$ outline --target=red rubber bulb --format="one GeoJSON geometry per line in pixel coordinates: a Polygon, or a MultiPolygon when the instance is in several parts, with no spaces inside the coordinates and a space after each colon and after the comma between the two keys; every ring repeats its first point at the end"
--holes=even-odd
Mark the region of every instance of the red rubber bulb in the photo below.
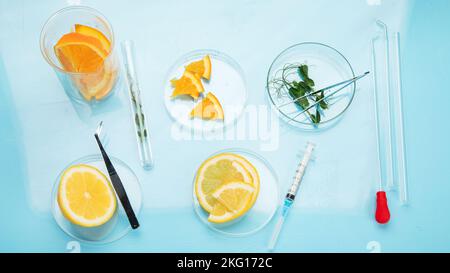
{"type": "Polygon", "coordinates": [[[376,221],[380,224],[386,224],[389,222],[390,218],[390,212],[388,206],[387,198],[386,196],[386,192],[382,191],[378,191],[380,192],[377,192],[377,204],[375,216],[376,221]]]}

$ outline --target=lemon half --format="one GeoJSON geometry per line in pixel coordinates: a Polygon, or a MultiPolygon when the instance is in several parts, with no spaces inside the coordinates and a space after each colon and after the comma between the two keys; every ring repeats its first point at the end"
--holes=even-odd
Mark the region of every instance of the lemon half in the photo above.
{"type": "Polygon", "coordinates": [[[237,218],[246,213],[255,203],[259,193],[260,185],[260,180],[259,175],[255,167],[246,159],[239,155],[231,153],[221,153],[206,160],[200,167],[197,172],[194,186],[195,194],[202,208],[210,214],[208,221],[218,223],[223,223],[237,218]]]}
{"type": "Polygon", "coordinates": [[[81,164],[74,165],[65,170],[61,177],[58,192],[58,204],[64,216],[71,222],[80,226],[87,227],[94,227],[102,225],[112,218],[116,210],[117,203],[114,191],[107,177],[101,171],[94,167],[88,165],[81,164]]]}

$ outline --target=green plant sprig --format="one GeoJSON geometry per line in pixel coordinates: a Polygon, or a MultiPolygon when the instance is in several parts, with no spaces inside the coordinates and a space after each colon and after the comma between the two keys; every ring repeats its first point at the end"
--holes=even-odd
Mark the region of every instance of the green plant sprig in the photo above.
{"type": "Polygon", "coordinates": [[[280,75],[271,80],[270,85],[274,88],[277,95],[281,96],[286,93],[294,100],[296,105],[306,112],[313,124],[318,125],[321,120],[321,113],[330,107],[324,97],[325,97],[324,92],[314,93],[315,82],[309,76],[309,67],[305,64],[287,64],[275,74],[280,75]],[[314,114],[307,110],[313,103],[317,103],[314,114]],[[293,80],[292,78],[298,78],[298,80],[293,80]]]}

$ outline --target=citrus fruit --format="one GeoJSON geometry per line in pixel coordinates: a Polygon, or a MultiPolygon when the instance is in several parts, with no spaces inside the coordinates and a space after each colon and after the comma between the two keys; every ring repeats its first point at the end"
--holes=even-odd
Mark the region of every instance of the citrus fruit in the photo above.
{"type": "Polygon", "coordinates": [[[55,53],[62,65],[64,69],[70,72],[95,72],[100,70],[103,66],[104,61],[108,54],[108,52],[103,47],[102,43],[96,38],[75,32],[74,32],[63,35],[54,47],[55,53]]]}
{"type": "Polygon", "coordinates": [[[75,32],[91,37],[95,38],[99,40],[102,46],[103,50],[104,50],[109,53],[111,49],[111,43],[109,40],[102,32],[95,28],[88,26],[79,24],[75,24],[75,32]]]}
{"type": "Polygon", "coordinates": [[[254,189],[253,195],[250,203],[250,207],[254,205],[258,196],[260,188],[260,179],[258,171],[252,163],[244,157],[236,154],[234,154],[235,157],[242,166],[248,171],[252,178],[252,185],[254,189]]]}
{"type": "Polygon", "coordinates": [[[224,112],[222,107],[220,103],[216,97],[213,93],[209,92],[203,100],[197,104],[191,112],[190,114],[190,118],[197,117],[208,120],[223,120],[224,118],[224,112]]]}
{"type": "Polygon", "coordinates": [[[227,219],[232,219],[233,217],[233,213],[228,210],[225,206],[218,202],[213,208],[208,218],[208,220],[209,222],[218,223],[218,224],[227,222],[226,218],[227,219]]]}
{"type": "Polygon", "coordinates": [[[215,191],[225,184],[238,181],[252,185],[254,184],[251,176],[242,163],[240,158],[230,153],[222,153],[206,160],[200,167],[197,172],[195,183],[195,193],[198,200],[203,209],[208,212],[212,212],[217,200],[212,196],[215,191]]]}
{"type": "Polygon", "coordinates": [[[185,71],[183,75],[180,79],[177,79],[171,80],[172,85],[174,88],[173,92],[171,96],[172,98],[183,95],[188,95],[195,99],[197,99],[199,96],[204,90],[203,84],[202,83],[200,79],[195,76],[196,75],[188,71],[185,71]]]}
{"type": "Polygon", "coordinates": [[[114,85],[116,78],[117,74],[117,70],[113,70],[108,66],[104,66],[103,69],[98,72],[89,74],[84,74],[80,76],[76,75],[72,77],[78,89],[85,99],[89,101],[94,98],[97,100],[104,98],[112,89],[114,85]]]}
{"type": "Polygon", "coordinates": [[[185,70],[194,73],[199,78],[203,77],[204,78],[208,80],[210,79],[211,73],[211,62],[210,57],[211,56],[207,55],[198,61],[195,61],[191,63],[186,66],[185,70]]]}
{"type": "Polygon", "coordinates": [[[213,193],[213,197],[218,201],[215,205],[208,219],[211,222],[218,223],[222,223],[230,221],[235,219],[241,216],[247,212],[251,207],[251,200],[253,195],[254,189],[252,186],[246,183],[238,181],[225,184],[213,193]],[[225,214],[223,208],[225,208],[225,214]]]}
{"type": "Polygon", "coordinates": [[[107,177],[98,169],[88,165],[80,164],[69,167],[61,176],[58,191],[58,204],[64,216],[71,222],[77,225],[85,227],[93,227],[102,225],[112,218],[116,210],[116,197],[113,189],[107,177]]]}

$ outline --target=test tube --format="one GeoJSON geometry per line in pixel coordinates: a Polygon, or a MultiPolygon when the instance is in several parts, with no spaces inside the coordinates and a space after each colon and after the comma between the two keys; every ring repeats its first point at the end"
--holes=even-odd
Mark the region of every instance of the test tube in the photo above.
{"type": "Polygon", "coordinates": [[[133,41],[129,40],[122,41],[122,50],[126,73],[131,106],[132,117],[132,121],[134,124],[139,155],[142,167],[146,170],[152,169],[154,163],[151,149],[149,132],[146,125],[147,119],[143,110],[143,107],[140,95],[140,91],[135,64],[134,47],[133,41]]]}

